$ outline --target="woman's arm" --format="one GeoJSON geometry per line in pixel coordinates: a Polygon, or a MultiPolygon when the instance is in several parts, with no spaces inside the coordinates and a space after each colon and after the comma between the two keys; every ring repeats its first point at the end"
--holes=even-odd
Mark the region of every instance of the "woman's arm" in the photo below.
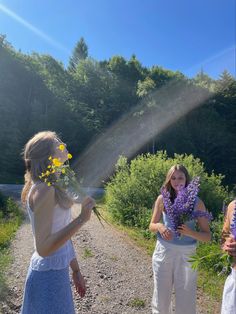
{"type": "Polygon", "coordinates": [[[230,220],[231,212],[233,209],[233,207],[231,207],[231,202],[228,206],[225,214],[223,227],[221,237],[221,245],[223,246],[227,238],[229,238],[230,234],[230,220]]]}
{"type": "Polygon", "coordinates": [[[230,255],[236,257],[236,240],[231,236],[230,235],[230,226],[235,208],[235,201],[232,201],[228,206],[224,223],[222,233],[222,249],[228,253],[230,255]]]}
{"type": "Polygon", "coordinates": [[[89,198],[85,199],[82,206],[81,214],[76,218],[69,224],[64,228],[57,232],[52,235],[52,227],[53,215],[55,204],[55,191],[54,187],[49,187],[44,184],[40,184],[32,197],[32,200],[34,212],[34,220],[35,232],[36,248],[39,255],[44,257],[49,255],[59,248],[77,232],[82,226],[86,222],[90,219],[92,209],[95,205],[94,199],[89,198]]]}
{"type": "Polygon", "coordinates": [[[78,262],[76,258],[75,256],[75,258],[71,260],[70,265],[72,271],[75,272],[80,272],[80,270],[78,262]]]}
{"type": "Polygon", "coordinates": [[[154,205],[154,208],[149,228],[150,231],[155,233],[159,232],[164,240],[171,240],[173,237],[173,235],[171,231],[162,223],[160,223],[161,218],[162,216],[162,212],[164,208],[162,195],[159,195],[154,205]]]}
{"type": "Polygon", "coordinates": [[[80,271],[79,265],[77,259],[75,258],[70,262],[70,266],[72,270],[72,277],[75,287],[76,290],[78,294],[82,297],[84,297],[86,290],[86,283],[80,271]]]}
{"type": "MultiPolygon", "coordinates": [[[[211,239],[211,234],[209,224],[207,218],[203,217],[198,217],[197,220],[200,230],[201,231],[197,231],[193,230],[184,224],[178,228],[178,231],[183,235],[189,236],[199,241],[204,242],[209,242],[211,239]]],[[[206,211],[205,205],[204,204],[202,200],[198,199],[197,206],[196,204],[195,210],[200,211],[206,211]]]]}

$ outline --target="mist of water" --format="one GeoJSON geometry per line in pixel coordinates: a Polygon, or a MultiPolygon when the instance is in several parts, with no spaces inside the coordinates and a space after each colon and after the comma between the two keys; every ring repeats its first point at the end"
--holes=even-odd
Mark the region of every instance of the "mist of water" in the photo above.
{"type": "Polygon", "coordinates": [[[102,182],[108,178],[113,173],[115,165],[120,155],[124,155],[128,158],[133,157],[135,153],[154,137],[161,133],[168,127],[182,117],[194,109],[200,106],[206,101],[209,96],[208,90],[194,88],[184,82],[171,82],[152,93],[149,97],[145,99],[136,107],[116,122],[97,138],[79,158],[74,164],[77,173],[79,178],[83,177],[85,180],[84,184],[87,186],[101,186],[102,182]]]}

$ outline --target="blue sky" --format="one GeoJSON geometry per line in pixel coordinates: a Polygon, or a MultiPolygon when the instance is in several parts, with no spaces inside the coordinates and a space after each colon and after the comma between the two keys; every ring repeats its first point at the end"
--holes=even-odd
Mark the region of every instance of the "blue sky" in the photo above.
{"type": "Polygon", "coordinates": [[[7,39],[15,48],[27,53],[35,52],[49,54],[67,65],[69,57],[77,41],[83,36],[89,47],[89,55],[98,60],[108,59],[115,55],[121,55],[129,59],[133,53],[144,66],[158,65],[174,71],[178,70],[191,77],[195,75],[201,68],[211,76],[217,78],[222,71],[226,68],[235,78],[236,74],[235,64],[236,16],[235,0],[102,0],[0,0],[0,34],[7,34],[7,39]]]}

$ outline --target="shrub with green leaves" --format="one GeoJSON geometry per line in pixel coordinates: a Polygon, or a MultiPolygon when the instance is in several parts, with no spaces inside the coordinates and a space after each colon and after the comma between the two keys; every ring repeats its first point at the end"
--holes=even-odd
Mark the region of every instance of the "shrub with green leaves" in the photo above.
{"type": "Polygon", "coordinates": [[[5,206],[7,198],[8,197],[4,196],[0,191],[0,213],[2,213],[2,216],[5,210],[5,206]]]}
{"type": "Polygon", "coordinates": [[[18,228],[21,222],[22,218],[22,213],[20,210],[18,205],[10,198],[8,198],[4,196],[0,193],[0,250],[3,248],[7,247],[8,244],[14,233],[18,228]]]}
{"type": "Polygon", "coordinates": [[[11,199],[7,197],[0,193],[0,294],[2,298],[6,296],[7,289],[6,288],[6,284],[5,271],[10,263],[11,259],[9,252],[9,245],[12,238],[15,232],[18,228],[21,222],[22,218],[22,213],[18,205],[11,199]]]}
{"type": "Polygon", "coordinates": [[[106,195],[105,200],[107,207],[114,219],[122,224],[139,227],[146,230],[149,224],[153,205],[157,197],[160,193],[160,189],[165,179],[167,171],[175,164],[183,164],[188,170],[191,177],[200,176],[200,191],[199,196],[201,197],[209,211],[216,217],[221,211],[222,206],[224,199],[227,203],[230,197],[227,189],[222,184],[223,175],[213,173],[209,174],[205,171],[204,164],[197,158],[192,155],[179,155],[177,154],[173,157],[168,157],[166,152],[161,151],[153,155],[150,154],[138,156],[129,163],[124,156],[120,157],[116,165],[116,170],[114,175],[106,186],[106,195]]]}

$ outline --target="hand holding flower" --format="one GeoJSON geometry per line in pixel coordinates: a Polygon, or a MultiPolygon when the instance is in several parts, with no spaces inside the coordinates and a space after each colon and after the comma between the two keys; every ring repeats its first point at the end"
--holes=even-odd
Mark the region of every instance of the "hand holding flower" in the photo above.
{"type": "Polygon", "coordinates": [[[82,207],[80,216],[82,221],[85,222],[89,220],[93,209],[96,205],[96,204],[93,198],[89,197],[86,197],[83,201],[82,203],[82,207]]]}
{"type": "Polygon", "coordinates": [[[235,241],[233,237],[228,237],[225,242],[222,248],[222,249],[230,255],[234,257],[236,257],[236,239],[235,241]]]}
{"type": "Polygon", "coordinates": [[[180,225],[177,229],[178,231],[181,235],[190,236],[191,238],[193,230],[186,225],[187,224],[184,224],[180,225]]]}
{"type": "Polygon", "coordinates": [[[172,240],[173,238],[173,234],[170,229],[167,228],[163,225],[162,224],[159,228],[159,232],[161,236],[164,240],[172,240]]]}

